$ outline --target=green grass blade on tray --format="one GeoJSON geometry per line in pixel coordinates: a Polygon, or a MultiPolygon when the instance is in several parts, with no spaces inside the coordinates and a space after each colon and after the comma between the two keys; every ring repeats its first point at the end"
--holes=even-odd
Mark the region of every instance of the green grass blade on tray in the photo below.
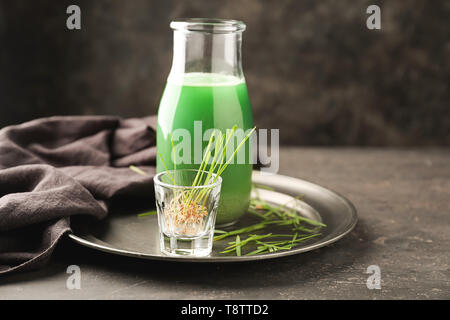
{"type": "Polygon", "coordinates": [[[153,215],[157,214],[157,211],[151,211],[147,212],[138,214],[138,217],[144,217],[153,215]]]}
{"type": "Polygon", "coordinates": [[[131,165],[130,164],[129,169],[141,175],[147,176],[147,173],[139,168],[133,165],[131,165]]]}
{"type": "Polygon", "coordinates": [[[275,188],[268,186],[262,184],[252,183],[252,187],[254,190],[261,189],[272,191],[276,190],[275,189],[275,188]]]}
{"type": "Polygon", "coordinates": [[[244,255],[249,256],[260,254],[262,253],[267,249],[263,247],[264,248],[257,249],[246,254],[244,255]]]}
{"type": "MultiPolygon", "coordinates": [[[[260,240],[271,236],[271,234],[266,234],[268,235],[251,235],[246,239],[242,240],[241,241],[239,236],[239,243],[237,240],[233,242],[228,242],[229,246],[225,248],[225,250],[221,252],[225,253],[230,252],[237,250],[237,246],[238,247],[240,248],[246,245],[248,243],[254,241],[260,240]]],[[[236,236],[237,237],[240,235],[236,236]]]]}
{"type": "Polygon", "coordinates": [[[261,199],[257,193],[255,198],[251,199],[251,201],[248,212],[262,220],[258,223],[226,232],[222,232],[214,237],[214,241],[218,241],[232,236],[236,237],[239,236],[240,241],[230,241],[228,245],[221,253],[228,254],[239,251],[240,255],[251,256],[261,254],[273,253],[273,252],[290,250],[306,241],[321,235],[319,232],[321,228],[326,227],[324,223],[306,218],[300,215],[294,207],[288,205],[293,201],[300,201],[298,196],[281,205],[273,205],[261,199]],[[261,233],[270,226],[283,229],[289,228],[293,233],[281,234],[263,234],[261,233]],[[247,233],[251,235],[246,238],[242,236],[247,233]],[[259,234],[250,234],[254,232],[259,232],[259,234]],[[284,237],[290,239],[281,239],[284,237]],[[308,225],[313,227],[307,227],[308,225]]]}
{"type": "Polygon", "coordinates": [[[314,235],[309,235],[299,238],[297,238],[294,234],[294,238],[292,240],[282,241],[274,241],[270,242],[257,240],[256,242],[258,245],[256,249],[244,255],[249,256],[260,254],[264,254],[274,252],[281,250],[291,250],[295,246],[299,245],[302,242],[318,236],[321,234],[312,234],[314,235]]]}
{"type": "Polygon", "coordinates": [[[220,235],[214,237],[214,241],[217,241],[226,238],[230,236],[238,235],[239,234],[252,232],[258,230],[264,229],[266,225],[266,223],[262,222],[260,223],[259,223],[242,228],[236,230],[230,231],[224,234],[220,234],[220,235]]]}
{"type": "Polygon", "coordinates": [[[248,213],[250,213],[264,220],[271,220],[269,219],[271,218],[267,217],[258,211],[251,208],[248,208],[248,213]]]}
{"type": "Polygon", "coordinates": [[[238,234],[236,237],[236,254],[237,256],[241,256],[241,247],[240,238],[238,234]]]}

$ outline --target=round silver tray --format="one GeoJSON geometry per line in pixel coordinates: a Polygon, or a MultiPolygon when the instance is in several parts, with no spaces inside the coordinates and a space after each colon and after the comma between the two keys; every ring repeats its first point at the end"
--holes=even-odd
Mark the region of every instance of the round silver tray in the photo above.
{"type": "MultiPolygon", "coordinates": [[[[136,213],[130,214],[125,213],[111,215],[100,221],[89,220],[88,224],[84,219],[72,219],[72,233],[68,235],[72,240],[82,245],[109,253],[146,259],[198,262],[235,262],[268,259],[297,254],[319,248],[335,242],[350,232],[355,226],[357,222],[356,210],[352,203],[341,195],[313,183],[291,177],[279,175],[265,175],[255,170],[252,177],[253,183],[270,187],[275,191],[260,188],[256,190],[259,197],[275,205],[283,205],[287,203],[294,207],[299,214],[308,218],[325,223],[327,227],[321,229],[321,235],[308,240],[290,250],[250,256],[238,256],[220,253],[234,238],[228,238],[214,242],[213,251],[210,256],[204,257],[168,256],[160,252],[157,219],[156,215],[144,217],[138,217],[136,213]],[[293,197],[301,195],[303,201],[289,201],[293,197]]],[[[232,228],[239,228],[260,222],[260,218],[247,214],[236,224],[232,228]]],[[[273,232],[277,233],[276,227],[269,226],[262,232],[267,233],[273,232]]]]}

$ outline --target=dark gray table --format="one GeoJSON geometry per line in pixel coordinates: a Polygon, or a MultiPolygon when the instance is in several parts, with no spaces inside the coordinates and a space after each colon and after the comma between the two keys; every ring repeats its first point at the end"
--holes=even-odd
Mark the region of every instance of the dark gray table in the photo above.
{"type": "Polygon", "coordinates": [[[145,261],[102,253],[74,244],[68,240],[61,242],[50,264],[43,270],[28,273],[11,275],[0,279],[0,299],[241,299],[450,299],[450,151],[441,149],[394,150],[378,149],[359,149],[283,148],[280,157],[280,173],[308,180],[330,188],[348,197],[357,207],[360,221],[352,233],[334,245],[309,253],[268,261],[233,264],[219,264],[203,265],[145,261]],[[67,267],[74,264],[81,267],[81,289],[70,290],[66,289],[67,267]],[[381,289],[369,290],[366,285],[367,277],[366,270],[369,265],[378,265],[381,271],[381,289]]]}

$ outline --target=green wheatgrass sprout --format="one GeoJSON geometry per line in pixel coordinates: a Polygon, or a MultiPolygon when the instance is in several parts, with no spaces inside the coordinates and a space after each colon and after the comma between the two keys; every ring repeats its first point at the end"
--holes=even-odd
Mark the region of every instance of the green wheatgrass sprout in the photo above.
{"type": "MultiPolygon", "coordinates": [[[[230,141],[237,129],[236,125],[230,130],[226,130],[225,136],[218,130],[213,131],[210,138],[203,158],[196,175],[192,184],[193,187],[206,185],[210,183],[214,184],[233,160],[237,153],[249,138],[256,128],[252,128],[248,134],[242,139],[238,145],[232,152],[228,159],[226,157],[230,141]],[[214,144],[214,154],[212,155],[211,149],[214,144]],[[206,168],[209,164],[209,169],[206,168]]],[[[182,191],[178,190],[174,190],[176,194],[169,204],[165,213],[167,218],[175,222],[176,227],[182,226],[181,233],[186,234],[196,233],[191,230],[200,230],[203,223],[203,217],[207,216],[206,206],[206,202],[213,187],[208,188],[195,189],[190,189],[182,191]],[[186,229],[186,225],[190,225],[191,231],[186,229]]],[[[173,158],[174,168],[172,176],[160,152],[158,152],[167,173],[173,184],[176,186],[177,170],[176,157],[173,153],[173,158]]],[[[145,172],[134,166],[130,166],[130,169],[139,174],[145,174],[145,172]]],[[[172,153],[175,149],[172,135],[170,135],[172,147],[172,153]]],[[[154,213],[145,213],[138,216],[146,216],[154,213]]]]}
{"type": "MultiPolygon", "coordinates": [[[[227,130],[225,135],[213,131],[209,140],[206,151],[193,182],[192,186],[201,186],[209,183],[215,173],[215,176],[211,184],[214,184],[231,162],[239,150],[249,138],[255,129],[255,127],[247,134],[233,151],[232,155],[226,160],[226,154],[228,145],[237,128],[236,124],[231,130],[227,130]],[[215,139],[214,157],[213,155],[208,171],[206,171],[207,166],[211,158],[211,154],[210,150],[213,143],[215,139]]],[[[184,210],[189,210],[194,204],[194,207],[199,204],[204,208],[208,196],[211,191],[211,188],[203,188],[201,189],[192,189],[188,190],[184,197],[185,202],[184,205],[184,210]]],[[[176,176],[176,170],[175,168],[174,175],[176,176]]],[[[174,167],[177,167],[174,161],[174,167]]]]}
{"type": "MultiPolygon", "coordinates": [[[[253,185],[257,197],[250,200],[248,212],[262,220],[258,223],[230,231],[215,229],[214,242],[233,236],[235,237],[235,241],[228,242],[228,246],[220,253],[234,253],[238,256],[242,256],[244,247],[251,244],[257,249],[243,254],[247,256],[270,253],[282,250],[289,250],[305,241],[321,235],[320,231],[326,224],[300,216],[294,208],[286,208],[291,201],[301,201],[301,196],[295,197],[283,205],[275,206],[261,199],[256,188],[271,190],[275,189],[264,185],[253,185]],[[290,228],[293,234],[256,234],[252,233],[262,231],[271,225],[290,228]],[[247,238],[243,238],[244,234],[248,234],[247,238]]],[[[230,157],[224,161],[228,144],[237,127],[235,125],[231,130],[227,130],[226,135],[213,133],[210,138],[203,158],[193,182],[192,186],[200,186],[210,181],[213,173],[217,173],[213,183],[221,175],[237,153],[253,132],[255,127],[250,132],[241,142],[230,157]],[[214,141],[214,156],[210,151],[214,141]],[[210,161],[209,171],[205,169],[210,161]]],[[[194,205],[201,210],[211,189],[204,188],[199,190],[193,189],[183,193],[182,200],[184,210],[194,205]]],[[[176,157],[174,157],[174,177],[171,176],[164,160],[159,152],[158,153],[171,181],[176,185],[176,157]]],[[[134,166],[130,166],[130,169],[137,173],[147,175],[144,171],[134,166]]],[[[156,214],[156,210],[138,215],[141,217],[156,214]]],[[[174,150],[174,143],[171,135],[172,150],[174,150]]]]}
{"type": "MultiPolygon", "coordinates": [[[[230,253],[235,252],[236,256],[241,256],[244,247],[250,244],[257,249],[244,254],[247,256],[270,253],[282,250],[289,250],[305,241],[321,235],[320,229],[327,226],[323,223],[300,216],[294,208],[286,208],[291,201],[299,201],[299,197],[295,197],[288,202],[279,206],[275,206],[261,199],[255,189],[257,197],[251,200],[248,212],[260,218],[261,222],[238,229],[229,231],[215,230],[214,242],[220,240],[236,235],[236,240],[228,243],[229,246],[224,249],[221,253],[230,253]],[[261,231],[270,225],[280,226],[285,228],[289,227],[295,234],[255,234],[252,232],[261,231]],[[243,234],[248,234],[248,238],[243,238],[243,234]],[[304,224],[311,226],[308,228],[304,224]]],[[[264,189],[272,189],[269,187],[264,187],[264,189]]],[[[253,187],[259,188],[259,185],[253,187]]]]}

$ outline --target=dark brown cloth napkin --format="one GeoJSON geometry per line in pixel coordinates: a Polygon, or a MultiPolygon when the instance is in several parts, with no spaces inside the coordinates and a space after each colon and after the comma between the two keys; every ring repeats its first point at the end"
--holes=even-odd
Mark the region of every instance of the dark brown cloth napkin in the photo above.
{"type": "Polygon", "coordinates": [[[67,116],[38,119],[23,124],[6,127],[0,130],[0,274],[41,267],[47,262],[60,237],[70,231],[70,216],[75,215],[89,215],[102,219],[108,214],[115,199],[135,198],[140,196],[149,198],[153,197],[153,178],[155,171],[156,147],[156,116],[138,119],[122,119],[111,116],[67,116]],[[132,164],[139,166],[147,172],[148,176],[137,175],[127,167],[132,164]]]}

